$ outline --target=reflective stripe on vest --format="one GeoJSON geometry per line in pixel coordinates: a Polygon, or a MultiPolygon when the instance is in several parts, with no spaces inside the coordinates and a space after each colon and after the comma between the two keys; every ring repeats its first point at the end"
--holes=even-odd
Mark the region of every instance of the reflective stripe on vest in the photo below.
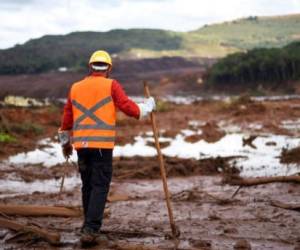
{"type": "Polygon", "coordinates": [[[89,109],[86,108],[79,103],[75,100],[72,100],[72,104],[83,113],[83,114],[74,121],[73,130],[73,131],[77,130],[90,129],[96,129],[111,130],[115,129],[115,125],[110,125],[106,123],[95,115],[94,112],[106,104],[112,101],[112,100],[111,96],[109,96],[95,104],[94,106],[89,109]],[[87,117],[91,118],[96,124],[80,124],[83,120],[87,118],[87,117]]]}
{"type": "Polygon", "coordinates": [[[88,77],[83,80],[73,85],[71,91],[71,100],[73,108],[73,144],[75,148],[113,148],[115,140],[115,119],[116,121],[115,107],[111,95],[112,80],[101,77],[88,77]]]}

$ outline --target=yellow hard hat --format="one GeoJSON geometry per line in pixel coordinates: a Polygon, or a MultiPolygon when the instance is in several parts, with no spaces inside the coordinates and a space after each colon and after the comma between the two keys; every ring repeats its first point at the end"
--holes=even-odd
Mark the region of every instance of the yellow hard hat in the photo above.
{"type": "Polygon", "coordinates": [[[89,62],[89,64],[96,62],[100,62],[110,64],[108,65],[112,66],[112,61],[110,56],[108,52],[101,50],[97,50],[99,51],[95,51],[91,56],[89,62]]]}

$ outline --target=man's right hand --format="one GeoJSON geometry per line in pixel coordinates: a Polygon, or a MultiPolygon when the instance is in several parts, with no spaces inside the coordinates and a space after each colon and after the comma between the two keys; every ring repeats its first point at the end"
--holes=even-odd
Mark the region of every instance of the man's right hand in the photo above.
{"type": "Polygon", "coordinates": [[[66,159],[70,158],[70,156],[71,156],[73,152],[73,148],[71,144],[69,143],[62,146],[62,148],[63,154],[66,159]]]}
{"type": "Polygon", "coordinates": [[[62,147],[62,151],[65,158],[69,158],[72,154],[73,150],[73,148],[71,144],[70,133],[70,131],[66,130],[59,130],[58,133],[58,138],[60,143],[62,147]]]}

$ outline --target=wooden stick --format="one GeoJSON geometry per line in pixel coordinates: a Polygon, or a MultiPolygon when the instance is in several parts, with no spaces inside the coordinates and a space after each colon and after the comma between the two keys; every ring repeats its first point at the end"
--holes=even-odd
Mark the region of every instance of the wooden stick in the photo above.
{"type": "Polygon", "coordinates": [[[20,232],[20,231],[25,232],[32,233],[44,239],[48,242],[52,244],[59,244],[60,242],[60,234],[58,233],[50,232],[44,229],[36,227],[37,226],[29,226],[10,220],[2,218],[0,218],[0,227],[9,229],[20,232]]]}
{"type": "Polygon", "coordinates": [[[271,203],[271,205],[277,207],[285,209],[290,210],[300,211],[300,203],[284,203],[279,201],[273,200],[269,203],[271,203]]]}
{"type": "MultiPolygon", "coordinates": [[[[62,179],[61,182],[59,194],[61,194],[63,190],[64,182],[66,174],[67,169],[66,168],[68,167],[64,166],[62,179]]],[[[70,163],[69,162],[69,157],[67,157],[66,160],[66,164],[70,163]]]]}
{"type": "Polygon", "coordinates": [[[249,186],[259,185],[263,184],[267,184],[277,182],[289,182],[300,183],[300,176],[294,175],[290,176],[279,176],[267,177],[247,178],[237,178],[227,179],[224,181],[232,185],[249,186]]]}
{"type": "MultiPolygon", "coordinates": [[[[160,168],[161,175],[162,179],[166,202],[171,230],[172,230],[172,234],[174,239],[178,238],[179,231],[176,227],[174,220],[171,204],[170,198],[170,194],[168,188],[166,173],[165,167],[164,164],[163,156],[160,148],[158,131],[156,123],[155,114],[151,111],[150,115],[152,126],[153,134],[155,142],[156,149],[157,151],[160,168]]],[[[150,97],[150,92],[148,86],[146,82],[144,82],[144,89],[146,98],[150,97]]]]}
{"type": "Polygon", "coordinates": [[[82,211],[76,208],[59,207],[51,206],[42,206],[20,205],[0,205],[0,213],[2,213],[6,215],[10,215],[31,216],[45,216],[66,217],[78,217],[82,215],[82,211]]]}
{"type": "Polygon", "coordinates": [[[232,200],[238,193],[242,187],[243,186],[239,186],[235,191],[231,197],[232,200]]]}

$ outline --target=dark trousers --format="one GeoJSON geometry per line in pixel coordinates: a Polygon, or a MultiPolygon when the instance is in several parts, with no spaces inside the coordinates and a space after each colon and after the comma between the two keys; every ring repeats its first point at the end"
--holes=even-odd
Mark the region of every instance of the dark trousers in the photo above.
{"type": "Polygon", "coordinates": [[[88,228],[94,231],[99,231],[102,224],[103,215],[110,184],[112,176],[112,149],[99,149],[86,148],[77,150],[78,159],[79,171],[81,175],[82,183],[82,201],[84,213],[84,223],[83,227],[88,228]]]}

